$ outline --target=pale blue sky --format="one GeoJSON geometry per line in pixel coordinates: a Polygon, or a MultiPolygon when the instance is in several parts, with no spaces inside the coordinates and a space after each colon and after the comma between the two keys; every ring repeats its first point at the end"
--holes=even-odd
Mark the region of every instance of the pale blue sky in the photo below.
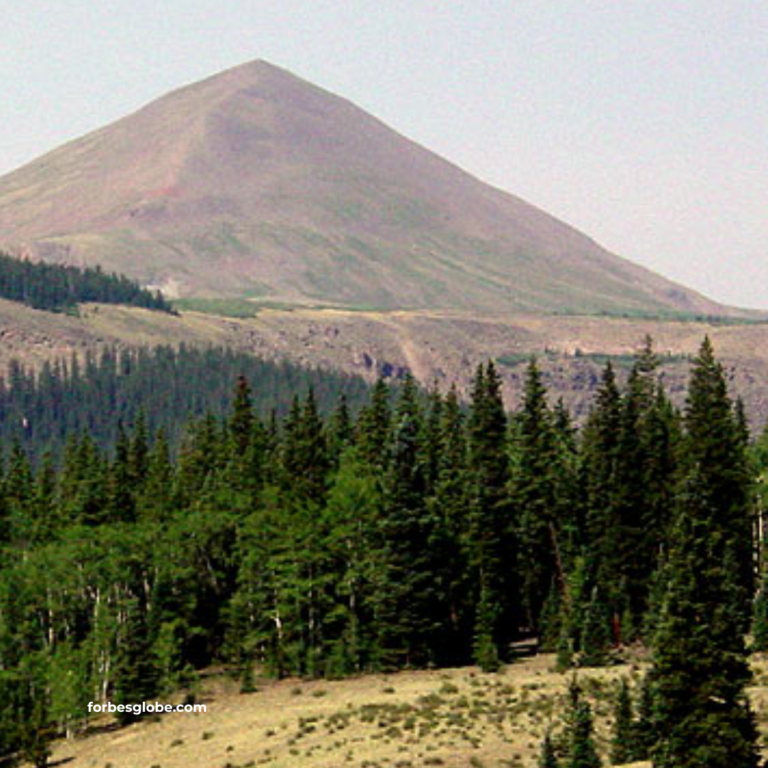
{"type": "Polygon", "coordinates": [[[354,101],[395,128],[493,184],[513,192],[578,227],[614,251],[726,302],[768,308],[768,2],[760,0],[409,0],[4,0],[0,44],[0,174],[57,145],[126,114],[170,89],[255,58],[266,59],[354,101]]]}

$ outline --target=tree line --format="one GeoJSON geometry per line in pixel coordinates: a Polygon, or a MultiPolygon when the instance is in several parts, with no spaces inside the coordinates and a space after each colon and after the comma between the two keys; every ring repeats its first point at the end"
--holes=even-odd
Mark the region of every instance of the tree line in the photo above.
{"type": "MultiPolygon", "coordinates": [[[[194,685],[196,670],[221,661],[241,671],[244,690],[250,689],[255,668],[279,677],[291,675],[336,677],[367,672],[476,663],[489,672],[514,659],[515,640],[535,638],[542,649],[556,651],[560,669],[605,665],[629,642],[652,646],[654,664],[647,680],[645,748],[659,766],[757,766],[756,731],[744,692],[749,676],[744,639],[754,617],[768,616],[756,560],[754,479],[767,439],[751,447],[743,411],[728,395],[724,372],[706,341],[693,365],[686,407],[678,411],[666,396],[650,343],[640,352],[624,387],[607,364],[590,416],[578,430],[561,402],[551,406],[535,361],[528,366],[523,403],[508,415],[494,363],[479,365],[466,409],[455,391],[422,393],[409,378],[394,392],[380,380],[356,415],[343,395],[329,416],[322,417],[314,389],[294,398],[284,418],[259,416],[248,379],[240,375],[228,412],[189,423],[173,456],[165,432],[150,430],[143,416],[119,427],[113,450],[101,449],[87,431],[71,434],[60,464],[45,458],[35,467],[18,441],[6,451],[0,496],[0,752],[22,751],[43,764],[47,737],[83,728],[89,702],[133,703],[194,685]]],[[[584,739],[591,739],[588,709],[573,692],[573,713],[584,739]]]]}
{"type": "Polygon", "coordinates": [[[142,287],[136,282],[122,275],[106,273],[98,266],[90,268],[35,262],[0,253],[0,298],[21,302],[37,309],[52,311],[61,311],[73,308],[80,303],[92,302],[131,305],[166,312],[175,311],[159,291],[151,291],[142,287]]]}
{"type": "Polygon", "coordinates": [[[87,432],[98,448],[114,450],[122,426],[136,424],[140,414],[148,431],[153,434],[161,430],[174,451],[187,422],[209,413],[219,417],[225,414],[231,399],[233,383],[241,373],[249,380],[258,413],[265,418],[274,410],[279,419],[290,409],[292,394],[312,387],[321,413],[331,412],[341,392],[353,410],[357,410],[367,396],[369,387],[361,378],[341,373],[314,370],[286,362],[267,361],[229,348],[204,348],[181,345],[177,348],[163,347],[128,349],[106,348],[99,352],[86,351],[84,355],[46,362],[37,371],[15,360],[10,363],[6,376],[0,379],[0,445],[9,446],[19,442],[36,464],[47,452],[58,461],[71,435],[87,432]]]}

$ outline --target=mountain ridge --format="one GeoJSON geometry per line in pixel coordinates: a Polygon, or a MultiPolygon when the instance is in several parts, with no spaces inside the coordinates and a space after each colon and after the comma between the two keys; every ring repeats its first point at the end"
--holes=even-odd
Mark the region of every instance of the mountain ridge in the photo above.
{"type": "Polygon", "coordinates": [[[382,309],[458,309],[470,311],[541,311],[547,313],[650,313],[740,314],[604,250],[594,240],[512,194],[489,185],[395,131],[346,100],[259,59],[170,92],[126,117],[71,142],[0,178],[0,244],[20,255],[83,265],[98,263],[180,296],[233,296],[311,304],[382,309]]]}

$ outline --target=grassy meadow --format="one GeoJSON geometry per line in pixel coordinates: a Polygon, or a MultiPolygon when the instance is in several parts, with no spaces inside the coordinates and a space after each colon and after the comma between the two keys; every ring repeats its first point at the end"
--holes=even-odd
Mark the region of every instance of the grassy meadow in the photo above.
{"type": "MultiPolygon", "coordinates": [[[[240,694],[238,683],[222,672],[202,678],[198,701],[207,705],[207,713],[175,713],[147,719],[118,730],[108,715],[93,721],[85,736],[55,743],[50,764],[81,768],[249,768],[268,765],[274,768],[418,768],[437,765],[447,768],[536,767],[541,741],[548,729],[562,745],[568,685],[573,673],[555,673],[553,655],[543,655],[511,664],[497,674],[482,674],[475,667],[367,676],[339,681],[259,680],[256,693],[240,694]]],[[[613,705],[622,676],[637,684],[643,673],[643,663],[635,662],[603,669],[579,670],[578,676],[595,717],[598,744],[606,766],[608,762],[613,705]]],[[[754,659],[755,679],[750,694],[763,736],[768,732],[768,659],[754,659]]]]}

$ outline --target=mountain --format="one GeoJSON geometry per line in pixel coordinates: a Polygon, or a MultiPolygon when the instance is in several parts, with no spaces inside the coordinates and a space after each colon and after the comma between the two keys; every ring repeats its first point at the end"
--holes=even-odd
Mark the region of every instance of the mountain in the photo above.
{"type": "Polygon", "coordinates": [[[347,101],[267,63],[258,60],[172,92],[130,116],[67,144],[0,179],[0,244],[18,255],[80,265],[98,264],[162,289],[172,297],[236,297],[278,302],[386,310],[417,309],[505,312],[665,314],[669,313],[728,314],[732,311],[612,254],[576,230],[510,194],[491,187],[401,135],[347,101]]]}

